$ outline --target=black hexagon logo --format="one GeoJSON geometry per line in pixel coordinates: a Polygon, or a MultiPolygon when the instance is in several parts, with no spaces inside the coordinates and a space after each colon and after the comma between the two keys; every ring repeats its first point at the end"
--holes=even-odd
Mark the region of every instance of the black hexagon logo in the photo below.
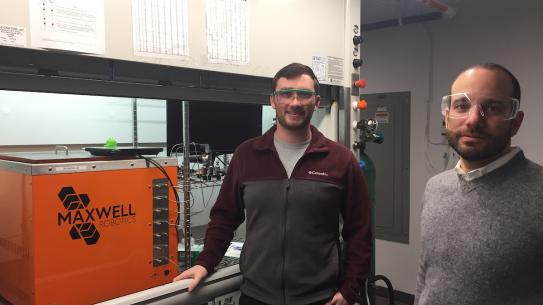
{"type": "MultiPolygon", "coordinates": [[[[63,187],[59,192],[58,196],[63,205],[68,211],[75,210],[86,209],[90,203],[90,197],[86,194],[77,194],[73,187],[63,187]]],[[[69,234],[73,240],[79,239],[83,239],[87,245],[91,245],[96,244],[100,237],[100,235],[95,225],[91,222],[86,222],[84,223],[78,223],[74,224],[70,230],[69,234]]]]}
{"type": "Polygon", "coordinates": [[[58,195],[59,198],[62,202],[64,206],[67,210],[72,210],[83,209],[87,207],[90,203],[90,199],[87,194],[77,194],[73,188],[74,187],[63,187],[60,191],[58,195]]]}
{"type": "Polygon", "coordinates": [[[89,223],[85,223],[77,224],[73,225],[70,231],[70,236],[71,234],[72,239],[83,239],[87,245],[95,244],[98,240],[100,237],[100,235],[98,231],[93,223],[87,222],[89,223]]]}

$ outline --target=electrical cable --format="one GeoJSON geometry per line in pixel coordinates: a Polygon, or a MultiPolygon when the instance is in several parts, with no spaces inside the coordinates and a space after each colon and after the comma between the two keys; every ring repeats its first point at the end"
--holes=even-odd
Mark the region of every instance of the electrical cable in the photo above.
{"type": "Polygon", "coordinates": [[[213,197],[215,186],[215,184],[211,184],[211,190],[208,200],[207,199],[204,203],[204,209],[207,208],[207,207],[211,201],[212,196],[213,197]]]}
{"type": "MultiPolygon", "coordinates": [[[[183,143],[177,143],[173,145],[170,150],[170,156],[172,155],[174,148],[181,147],[183,146],[183,143]]],[[[179,150],[176,150],[176,156],[178,151],[179,150]]]]}
{"type": "Polygon", "coordinates": [[[196,201],[192,192],[193,191],[189,192],[190,199],[188,199],[193,201],[191,202],[190,203],[190,207],[192,212],[192,209],[196,201]]]}
{"type": "Polygon", "coordinates": [[[426,165],[429,166],[430,170],[435,173],[437,173],[441,171],[441,170],[435,167],[432,162],[429,155],[429,151],[430,147],[428,143],[427,142],[425,153],[426,165]]]}
{"type": "Polygon", "coordinates": [[[430,138],[430,122],[431,114],[430,116],[431,109],[431,105],[434,93],[434,45],[433,36],[431,31],[427,24],[423,24],[423,27],[427,34],[429,42],[429,54],[428,58],[429,62],[428,77],[428,96],[426,114],[426,120],[425,133],[426,139],[429,144],[436,145],[447,145],[446,143],[440,142],[433,142],[430,138]]]}
{"type": "MultiPolygon", "coordinates": [[[[201,185],[204,185],[203,182],[200,182],[201,186],[200,188],[202,199],[203,202],[204,200],[204,190],[203,192],[204,187],[201,185]]],[[[205,204],[204,207],[205,209],[205,204]]]]}
{"type": "MultiPolygon", "coordinates": [[[[224,161],[219,158],[220,155],[218,155],[217,154],[216,159],[220,162],[225,166],[227,165],[224,161]]],[[[226,154],[222,154],[222,156],[226,156],[226,154]]]]}
{"type": "Polygon", "coordinates": [[[178,152],[179,154],[180,149],[184,149],[184,147],[182,143],[179,144],[181,145],[177,147],[175,151],[177,157],[178,152]]]}
{"type": "MultiPolygon", "coordinates": [[[[423,28],[427,35],[429,44],[428,69],[428,99],[426,103],[426,111],[425,134],[426,146],[425,153],[425,157],[427,166],[429,166],[430,171],[435,173],[443,171],[434,166],[429,154],[430,149],[430,145],[439,146],[449,146],[445,141],[435,142],[431,140],[430,135],[431,108],[434,91],[434,42],[432,33],[428,25],[422,24],[423,28]]],[[[443,170],[447,169],[445,167],[443,170]]]]}
{"type": "Polygon", "coordinates": [[[368,288],[368,283],[369,285],[368,281],[369,277],[367,278],[366,278],[364,286],[364,290],[366,299],[366,305],[371,305],[369,297],[368,288]]]}
{"type": "Polygon", "coordinates": [[[394,290],[392,285],[389,279],[383,275],[376,275],[372,277],[370,281],[370,277],[366,278],[364,288],[365,286],[365,294],[367,305],[371,305],[369,298],[368,290],[368,286],[372,283],[374,283],[379,280],[380,280],[384,281],[387,286],[388,290],[389,298],[389,303],[390,305],[394,305],[395,304],[394,297],[394,290]]]}
{"type": "Polygon", "coordinates": [[[177,263],[171,259],[169,258],[168,257],[168,261],[176,267],[176,268],[179,267],[178,263],[177,263]]]}
{"type": "MultiPolygon", "coordinates": [[[[172,188],[174,196],[176,200],[178,210],[179,212],[181,207],[179,195],[174,184],[169,175],[162,165],[161,165],[156,161],[151,158],[146,157],[142,155],[138,155],[139,158],[146,160],[146,162],[153,164],[157,169],[159,169],[166,178],[172,188]]],[[[176,218],[175,225],[177,227],[179,226],[179,222],[180,218],[179,213],[178,213],[176,218]]],[[[176,230],[176,234],[177,244],[179,244],[179,237],[178,230],[176,230]]]]}

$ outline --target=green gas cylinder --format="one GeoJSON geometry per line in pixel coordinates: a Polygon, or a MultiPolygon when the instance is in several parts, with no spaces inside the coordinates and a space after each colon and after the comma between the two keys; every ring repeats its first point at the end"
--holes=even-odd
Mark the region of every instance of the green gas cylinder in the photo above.
{"type": "Polygon", "coordinates": [[[375,187],[376,171],[374,163],[372,160],[365,152],[361,151],[360,154],[360,164],[365,176],[368,187],[370,198],[372,205],[372,209],[375,202],[375,187]]]}
{"type": "MultiPolygon", "coordinates": [[[[362,150],[360,150],[359,157],[360,162],[360,166],[365,176],[369,195],[370,199],[371,217],[371,229],[372,233],[371,252],[371,266],[369,278],[375,277],[375,234],[376,230],[375,221],[376,220],[375,213],[375,203],[376,205],[375,196],[375,192],[376,172],[375,165],[371,158],[362,150]]],[[[370,286],[373,288],[368,291],[370,301],[373,303],[375,299],[375,295],[374,284],[370,286]]],[[[363,304],[366,303],[364,299],[363,304]]]]}

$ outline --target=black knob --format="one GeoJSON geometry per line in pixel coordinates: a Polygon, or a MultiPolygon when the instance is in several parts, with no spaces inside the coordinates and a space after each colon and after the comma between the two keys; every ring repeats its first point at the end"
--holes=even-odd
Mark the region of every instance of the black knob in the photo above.
{"type": "Polygon", "coordinates": [[[363,61],[360,59],[354,59],[353,62],[353,66],[355,69],[360,67],[361,65],[362,67],[363,61]]]}
{"type": "Polygon", "coordinates": [[[365,149],[365,145],[366,146],[364,141],[355,141],[353,144],[353,149],[357,150],[361,150],[363,151],[365,149]]]}
{"type": "Polygon", "coordinates": [[[356,46],[362,43],[363,41],[364,40],[360,37],[362,36],[356,35],[354,36],[353,37],[353,44],[356,46]]]}

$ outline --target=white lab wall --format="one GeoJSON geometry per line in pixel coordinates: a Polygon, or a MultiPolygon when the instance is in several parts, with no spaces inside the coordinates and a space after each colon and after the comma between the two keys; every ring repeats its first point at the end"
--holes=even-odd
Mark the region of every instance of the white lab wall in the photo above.
{"type": "MultiPolygon", "coordinates": [[[[213,64],[208,62],[207,55],[206,14],[206,0],[187,0],[188,20],[188,35],[189,55],[186,59],[156,58],[135,56],[133,50],[132,31],[131,0],[104,0],[105,20],[105,52],[104,57],[200,69],[270,77],[283,66],[294,61],[311,65],[312,55],[344,57],[345,44],[344,39],[344,25],[345,3],[351,0],[332,1],[328,0],[248,0],[248,14],[250,61],[247,65],[213,64]]],[[[3,8],[0,12],[1,24],[24,27],[29,31],[29,2],[18,0],[2,0],[3,8]]],[[[27,32],[27,38],[30,43],[31,33],[27,32]]]]}
{"type": "Polygon", "coordinates": [[[461,71],[472,64],[493,61],[508,67],[520,80],[522,91],[521,109],[526,113],[523,125],[513,144],[521,146],[528,157],[543,165],[543,146],[539,140],[542,128],[543,106],[541,99],[542,94],[539,74],[543,69],[541,57],[543,53],[543,31],[542,4],[537,1],[480,0],[480,1],[461,1],[461,9],[454,19],[427,23],[434,44],[430,44],[429,34],[422,24],[417,24],[378,30],[363,33],[365,40],[362,50],[366,64],[362,68],[362,76],[369,83],[362,93],[372,93],[402,91],[411,91],[410,225],[410,241],[409,245],[379,240],[376,245],[376,272],[390,278],[396,290],[414,294],[420,249],[420,201],[427,179],[437,172],[431,168],[443,168],[443,153],[449,151],[445,146],[427,146],[425,136],[426,112],[426,102],[429,98],[429,93],[433,92],[431,100],[430,140],[436,142],[440,141],[441,119],[439,112],[440,96],[447,94],[450,84],[461,71]],[[433,72],[433,87],[429,86],[430,67],[433,72]],[[433,47],[433,62],[431,52],[433,47]]]}
{"type": "MultiPolygon", "coordinates": [[[[251,75],[272,77],[280,67],[292,62],[300,62],[311,66],[311,58],[315,55],[345,58],[345,76],[350,75],[350,35],[345,30],[353,27],[345,21],[346,13],[358,23],[358,0],[331,1],[327,0],[277,0],[273,1],[261,0],[248,0],[250,62],[245,65],[236,65],[209,63],[207,57],[206,23],[205,0],[187,0],[189,49],[189,55],[186,59],[157,58],[134,56],[132,34],[131,0],[105,1],[104,5],[106,31],[105,36],[105,54],[96,56],[134,61],[251,75]]],[[[0,138],[0,145],[93,143],[100,143],[110,136],[114,137],[120,142],[131,142],[132,133],[126,133],[124,127],[131,123],[131,111],[125,107],[119,108],[111,103],[94,103],[92,112],[97,113],[91,122],[82,122],[73,117],[68,120],[73,127],[78,121],[79,127],[71,130],[61,129],[60,122],[45,123],[46,119],[54,117],[53,113],[57,109],[49,107],[47,102],[36,107],[28,106],[29,112],[33,109],[48,108],[43,111],[33,112],[30,117],[41,126],[62,132],[48,134],[41,139],[35,137],[29,142],[28,137],[35,134],[36,127],[30,124],[13,134],[0,138]],[[88,132],[81,132],[85,126],[89,127],[88,132]],[[92,131],[93,136],[86,135],[92,131]]],[[[27,29],[27,41],[30,42],[29,1],[5,0],[0,15],[1,24],[23,27],[27,29]]],[[[155,139],[157,134],[154,129],[163,127],[160,119],[144,118],[140,116],[138,124],[140,142],[163,142],[155,139]]],[[[319,110],[317,127],[333,140],[337,137],[336,115],[329,117],[330,110],[319,110]]],[[[22,104],[10,105],[9,109],[21,109],[4,114],[6,121],[0,124],[13,127],[21,125],[23,109],[30,103],[26,102],[22,104]]],[[[82,113],[86,105],[71,102],[63,113],[71,112],[82,113]]],[[[141,114],[147,116],[160,110],[147,103],[149,112],[141,114]]]]}

